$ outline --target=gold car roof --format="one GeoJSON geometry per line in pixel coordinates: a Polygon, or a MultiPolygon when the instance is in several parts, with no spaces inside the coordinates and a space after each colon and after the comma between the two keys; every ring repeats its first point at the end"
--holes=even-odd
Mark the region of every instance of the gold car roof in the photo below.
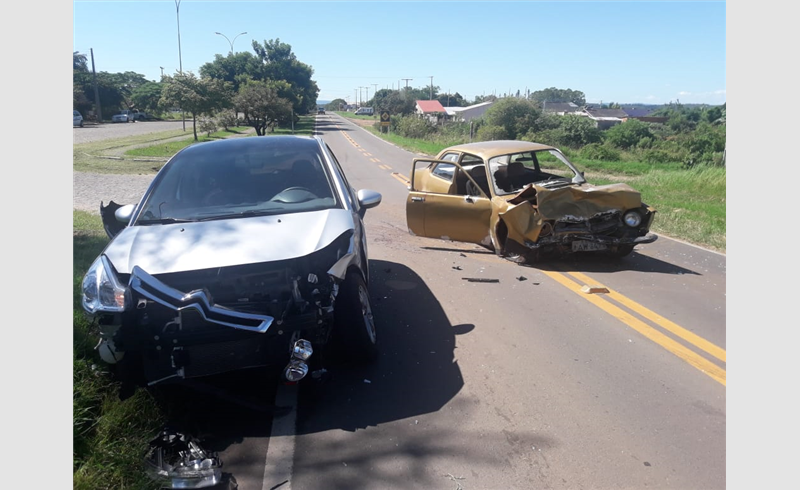
{"type": "Polygon", "coordinates": [[[533,151],[557,149],[551,146],[532,142],[511,140],[497,140],[495,141],[486,141],[462,144],[446,148],[440,152],[440,156],[451,151],[459,151],[471,153],[486,160],[495,156],[528,151],[533,151]]]}

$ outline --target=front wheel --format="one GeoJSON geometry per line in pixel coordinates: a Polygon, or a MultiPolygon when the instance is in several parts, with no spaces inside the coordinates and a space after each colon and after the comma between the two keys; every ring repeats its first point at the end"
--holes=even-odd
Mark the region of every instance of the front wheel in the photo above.
{"type": "Polygon", "coordinates": [[[363,277],[358,272],[352,271],[347,274],[345,281],[341,284],[335,307],[335,329],[341,343],[341,350],[346,360],[358,363],[370,363],[375,361],[378,356],[376,329],[368,289],[363,277]]]}

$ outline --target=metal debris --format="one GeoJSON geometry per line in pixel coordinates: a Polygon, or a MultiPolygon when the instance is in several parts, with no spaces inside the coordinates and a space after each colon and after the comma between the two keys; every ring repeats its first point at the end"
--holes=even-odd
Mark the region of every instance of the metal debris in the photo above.
{"type": "Polygon", "coordinates": [[[473,278],[463,277],[462,280],[466,280],[470,282],[492,283],[500,283],[499,279],[487,278],[473,278]]]}
{"type": "Polygon", "coordinates": [[[217,453],[204,450],[194,437],[170,429],[165,427],[150,443],[150,448],[145,459],[150,477],[161,482],[164,488],[205,488],[219,484],[222,480],[222,462],[217,453]]]}

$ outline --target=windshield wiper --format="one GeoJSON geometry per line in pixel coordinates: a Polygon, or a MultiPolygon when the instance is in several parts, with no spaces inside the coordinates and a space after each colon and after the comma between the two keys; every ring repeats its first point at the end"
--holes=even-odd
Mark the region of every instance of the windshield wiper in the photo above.
{"type": "Polygon", "coordinates": [[[165,218],[153,219],[141,220],[137,221],[136,225],[164,224],[196,222],[198,220],[192,219],[176,218],[170,217],[165,218]]]}
{"type": "Polygon", "coordinates": [[[209,221],[213,220],[226,219],[248,217],[261,216],[274,214],[277,209],[265,210],[249,210],[233,213],[211,216],[197,219],[197,221],[209,221]]]}

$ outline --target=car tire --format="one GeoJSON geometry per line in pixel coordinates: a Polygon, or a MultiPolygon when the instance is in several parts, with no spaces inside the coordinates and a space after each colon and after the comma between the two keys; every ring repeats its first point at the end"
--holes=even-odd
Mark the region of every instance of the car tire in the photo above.
{"type": "Polygon", "coordinates": [[[605,252],[607,256],[613,258],[617,259],[625,257],[631,253],[634,249],[634,245],[619,245],[610,249],[605,252]]]}
{"type": "Polygon", "coordinates": [[[81,128],[84,127],[84,124],[82,120],[79,124],[79,125],[81,128]]]}
{"type": "Polygon", "coordinates": [[[364,364],[374,362],[378,356],[377,336],[368,288],[361,274],[355,271],[350,271],[341,285],[336,300],[334,315],[334,329],[339,345],[339,352],[343,361],[364,364]]]}

